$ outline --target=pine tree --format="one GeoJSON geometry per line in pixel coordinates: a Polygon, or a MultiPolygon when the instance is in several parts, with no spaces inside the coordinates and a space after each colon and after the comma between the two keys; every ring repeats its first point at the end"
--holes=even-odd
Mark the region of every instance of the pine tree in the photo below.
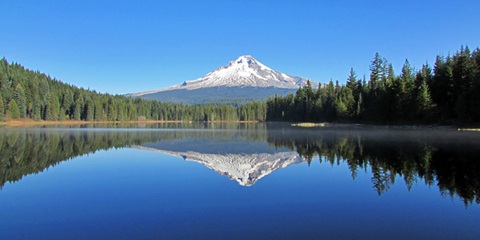
{"type": "Polygon", "coordinates": [[[79,102],[75,102],[74,104],[73,111],[73,119],[79,121],[77,120],[81,120],[82,111],[83,109],[79,102]]]}
{"type": "Polygon", "coordinates": [[[59,114],[63,114],[64,113],[60,113],[60,108],[58,98],[53,96],[49,98],[49,101],[46,107],[45,114],[45,120],[54,121],[59,120],[60,118],[59,114]]]}
{"type": "Polygon", "coordinates": [[[63,112],[66,116],[67,114],[70,119],[73,117],[73,101],[74,103],[73,97],[73,93],[67,88],[68,89],[64,89],[62,94],[61,101],[61,109],[62,107],[65,111],[63,112]]]}
{"type": "Polygon", "coordinates": [[[401,79],[401,91],[405,93],[409,93],[411,89],[413,82],[414,77],[413,72],[413,70],[407,58],[402,68],[402,72],[400,77],[401,79]]]}
{"type": "Polygon", "coordinates": [[[9,104],[8,112],[9,114],[10,119],[15,119],[20,117],[20,112],[17,104],[15,100],[16,99],[12,99],[9,104]]]}
{"type": "Polygon", "coordinates": [[[429,89],[427,83],[432,77],[431,70],[428,65],[424,65],[421,71],[418,72],[415,81],[414,100],[416,108],[416,113],[415,120],[428,120],[430,114],[433,107],[433,105],[429,89]]]}
{"type": "Polygon", "coordinates": [[[348,112],[347,112],[348,110],[346,105],[343,101],[342,98],[337,98],[334,102],[335,114],[335,118],[342,120],[343,118],[347,116],[348,112]]]}
{"type": "Polygon", "coordinates": [[[36,100],[35,103],[39,109],[38,111],[42,117],[42,119],[46,119],[47,117],[48,106],[50,102],[50,98],[52,97],[50,92],[49,79],[43,76],[41,77],[40,77],[38,89],[39,89],[39,99],[36,100]]]}
{"type": "Polygon", "coordinates": [[[4,105],[3,100],[3,98],[0,94],[0,121],[4,121],[5,113],[4,105]]]}
{"type": "Polygon", "coordinates": [[[94,113],[95,113],[94,109],[95,109],[94,105],[91,100],[87,100],[85,104],[85,116],[86,114],[85,119],[87,121],[93,121],[94,119],[94,113]]]}
{"type": "Polygon", "coordinates": [[[346,86],[352,90],[352,92],[355,92],[357,88],[357,77],[355,71],[351,67],[349,77],[347,78],[347,82],[346,86]]]}
{"type": "Polygon", "coordinates": [[[99,121],[103,120],[104,116],[104,111],[102,106],[100,102],[99,101],[95,101],[94,106],[95,106],[94,113],[94,119],[95,121],[99,121]]]}
{"type": "Polygon", "coordinates": [[[472,105],[472,99],[480,93],[474,91],[475,89],[475,67],[474,62],[469,49],[466,47],[465,49],[462,47],[461,51],[454,56],[453,61],[452,78],[455,91],[454,95],[454,99],[456,99],[455,107],[455,111],[458,115],[458,117],[461,122],[467,122],[472,121],[471,114],[474,110],[475,106],[472,105]]]}
{"type": "Polygon", "coordinates": [[[359,118],[361,116],[362,112],[363,99],[362,98],[362,93],[360,93],[359,96],[356,107],[356,111],[355,113],[357,118],[359,118]]]}
{"type": "Polygon", "coordinates": [[[26,116],[26,100],[25,93],[21,85],[22,84],[17,84],[16,88],[15,86],[14,99],[15,99],[18,106],[19,112],[20,113],[19,117],[21,118],[25,118],[26,116]]]}
{"type": "Polygon", "coordinates": [[[370,79],[370,88],[371,90],[376,89],[379,87],[379,83],[381,85],[381,80],[382,82],[385,78],[385,68],[386,60],[380,56],[381,55],[377,52],[370,66],[370,72],[371,70],[370,79]]]}
{"type": "Polygon", "coordinates": [[[368,119],[372,121],[376,121],[380,117],[384,115],[381,112],[383,108],[383,98],[385,87],[385,74],[386,70],[385,66],[386,60],[376,53],[374,58],[370,66],[370,81],[368,82],[368,86],[364,101],[365,109],[365,115],[368,119]]]}
{"type": "Polygon", "coordinates": [[[453,86],[453,72],[452,74],[453,66],[453,62],[449,56],[446,60],[442,57],[438,56],[437,55],[434,67],[434,75],[430,85],[431,94],[433,102],[435,102],[439,111],[441,120],[454,118],[454,112],[453,103],[454,105],[453,95],[454,91],[453,86]]]}
{"type": "Polygon", "coordinates": [[[10,82],[8,75],[8,63],[4,57],[0,62],[1,69],[0,70],[0,95],[2,95],[5,101],[5,105],[11,98],[12,92],[10,88],[11,83],[10,82]]]}
{"type": "Polygon", "coordinates": [[[125,119],[124,114],[124,108],[122,103],[120,102],[121,103],[117,103],[117,112],[116,121],[123,121],[125,119]]]}
{"type": "Polygon", "coordinates": [[[475,66],[475,75],[474,79],[472,92],[473,92],[471,100],[472,106],[474,106],[471,110],[471,117],[473,122],[480,122],[480,48],[477,48],[472,54],[473,61],[475,66]]]}
{"type": "Polygon", "coordinates": [[[413,118],[411,109],[415,109],[415,102],[413,98],[412,99],[413,93],[414,77],[413,70],[407,58],[402,68],[400,77],[396,91],[398,95],[398,99],[396,102],[397,108],[399,115],[403,121],[411,120],[413,118]]]}
{"type": "Polygon", "coordinates": [[[60,107],[59,111],[59,115],[57,116],[59,116],[58,120],[61,121],[65,121],[66,119],[66,114],[65,116],[66,109],[65,109],[62,107],[60,107]]]}
{"type": "Polygon", "coordinates": [[[387,87],[391,87],[393,84],[395,80],[395,76],[393,66],[394,65],[390,64],[388,66],[387,75],[386,82],[387,80],[386,85],[387,87]]]}
{"type": "Polygon", "coordinates": [[[29,117],[35,120],[39,120],[42,119],[42,108],[43,104],[37,99],[40,99],[40,96],[38,90],[35,93],[34,91],[32,98],[33,98],[33,102],[30,103],[30,109],[29,113],[30,115],[29,117]]]}

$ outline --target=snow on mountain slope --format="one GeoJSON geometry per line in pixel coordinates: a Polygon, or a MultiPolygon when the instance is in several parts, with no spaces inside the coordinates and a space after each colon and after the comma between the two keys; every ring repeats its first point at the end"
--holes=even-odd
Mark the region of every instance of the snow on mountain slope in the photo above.
{"type": "Polygon", "coordinates": [[[307,84],[308,79],[287,75],[287,74],[275,71],[261,63],[251,56],[247,55],[242,56],[231,62],[227,66],[221,67],[196,80],[188,81],[168,88],[138,93],[130,94],[130,96],[136,97],[165,91],[178,90],[192,90],[205,88],[222,87],[271,87],[285,89],[296,89],[307,84]]]}

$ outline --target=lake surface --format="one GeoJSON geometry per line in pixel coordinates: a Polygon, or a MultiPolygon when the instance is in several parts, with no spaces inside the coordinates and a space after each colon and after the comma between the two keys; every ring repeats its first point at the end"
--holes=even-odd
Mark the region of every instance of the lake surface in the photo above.
{"type": "Polygon", "coordinates": [[[0,128],[0,239],[480,239],[480,133],[458,131],[451,129],[401,129],[366,127],[296,128],[285,125],[269,124],[161,124],[139,126],[97,125],[55,128],[0,128]]]}

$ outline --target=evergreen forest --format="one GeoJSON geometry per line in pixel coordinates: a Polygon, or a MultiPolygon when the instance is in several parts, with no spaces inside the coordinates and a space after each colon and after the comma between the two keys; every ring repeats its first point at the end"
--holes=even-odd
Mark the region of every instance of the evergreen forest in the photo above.
{"type": "Polygon", "coordinates": [[[276,96],[267,100],[267,121],[348,122],[384,124],[476,124],[480,123],[480,52],[478,48],[472,52],[468,48],[462,46],[460,51],[452,56],[443,57],[437,56],[433,68],[426,63],[417,71],[406,60],[399,75],[395,74],[392,65],[377,53],[370,65],[370,75],[367,81],[365,75],[361,80],[352,68],[345,85],[331,81],[326,84],[320,84],[316,90],[309,84],[298,90],[295,95],[276,96]]]}
{"type": "Polygon", "coordinates": [[[238,106],[213,104],[207,105],[192,105],[155,101],[118,95],[104,94],[67,84],[40,72],[28,70],[18,63],[9,63],[4,57],[0,62],[0,121],[22,118],[37,120],[59,121],[70,120],[95,121],[125,121],[148,120],[171,121],[264,121],[266,114],[265,102],[252,102],[238,106]]]}
{"type": "Polygon", "coordinates": [[[340,84],[339,81],[320,84],[315,88],[309,84],[301,88],[294,94],[271,97],[265,102],[253,102],[235,105],[221,104],[185,104],[165,102],[101,93],[67,84],[38,71],[29,70],[17,63],[10,63],[4,58],[0,60],[0,121],[15,119],[24,119],[58,121],[70,120],[93,121],[125,121],[148,120],[171,121],[278,121],[301,122],[336,122],[390,124],[459,124],[478,125],[480,121],[480,52],[479,47],[472,52],[468,47],[463,47],[452,56],[437,56],[433,68],[426,63],[416,71],[406,59],[399,75],[395,74],[393,66],[377,52],[370,65],[370,77],[359,78],[352,68],[345,84],[340,84]]]}

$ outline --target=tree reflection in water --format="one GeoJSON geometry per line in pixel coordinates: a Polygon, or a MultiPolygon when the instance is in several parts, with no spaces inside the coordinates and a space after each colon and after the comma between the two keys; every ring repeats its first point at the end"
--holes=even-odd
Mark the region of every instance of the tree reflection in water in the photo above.
{"type": "Polygon", "coordinates": [[[372,173],[372,183],[379,195],[388,190],[398,176],[402,177],[409,189],[420,179],[428,185],[438,185],[442,194],[451,196],[458,195],[466,205],[474,203],[480,204],[480,134],[471,132],[460,132],[452,130],[410,129],[391,129],[381,128],[363,129],[347,128],[314,130],[297,128],[282,128],[268,131],[268,141],[276,147],[287,147],[295,150],[310,163],[317,156],[321,164],[326,162],[332,165],[338,164],[343,161],[347,163],[354,180],[358,171],[370,168],[372,173]]]}
{"type": "MultiPolygon", "coordinates": [[[[97,128],[57,129],[0,129],[0,187],[7,182],[19,181],[25,175],[40,172],[63,161],[100,150],[127,147],[162,141],[177,140],[176,144],[182,144],[178,140],[190,138],[209,139],[229,139],[223,144],[235,144],[235,139],[241,138],[248,141],[265,142],[276,148],[286,148],[295,151],[309,163],[318,157],[319,162],[335,165],[345,162],[349,167],[353,180],[359,171],[367,171],[371,169],[373,185],[379,195],[388,190],[398,176],[404,179],[409,189],[419,180],[428,185],[437,185],[443,195],[458,195],[467,205],[480,202],[480,137],[478,133],[460,132],[449,130],[419,130],[410,129],[404,130],[373,128],[369,129],[341,128],[320,128],[312,129],[285,127],[261,124],[237,124],[207,125],[199,125],[175,125],[161,126],[157,125],[145,128],[97,128]]],[[[188,150],[188,145],[179,147],[188,150]]]]}

